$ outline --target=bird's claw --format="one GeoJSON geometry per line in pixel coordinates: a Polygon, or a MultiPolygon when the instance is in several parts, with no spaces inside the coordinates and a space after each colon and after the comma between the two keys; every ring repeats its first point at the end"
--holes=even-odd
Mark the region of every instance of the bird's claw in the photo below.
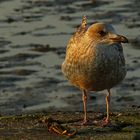
{"type": "Polygon", "coordinates": [[[109,119],[105,118],[101,121],[95,120],[94,123],[95,125],[103,127],[110,126],[110,124],[111,124],[109,119]]]}
{"type": "Polygon", "coordinates": [[[101,123],[101,126],[104,127],[110,125],[110,120],[106,118],[105,117],[101,123]]]}

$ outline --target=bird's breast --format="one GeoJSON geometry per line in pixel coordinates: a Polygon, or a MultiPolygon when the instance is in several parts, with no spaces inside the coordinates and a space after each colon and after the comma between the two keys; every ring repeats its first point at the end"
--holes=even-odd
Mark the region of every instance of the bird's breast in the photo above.
{"type": "Polygon", "coordinates": [[[97,91],[113,87],[113,86],[119,82],[124,78],[126,73],[124,56],[123,55],[123,50],[120,51],[120,44],[118,47],[117,45],[111,46],[97,46],[99,45],[92,47],[80,47],[77,49],[70,50],[70,51],[67,55],[65,60],[62,66],[62,70],[64,74],[68,79],[70,81],[76,86],[83,89],[97,91]]]}

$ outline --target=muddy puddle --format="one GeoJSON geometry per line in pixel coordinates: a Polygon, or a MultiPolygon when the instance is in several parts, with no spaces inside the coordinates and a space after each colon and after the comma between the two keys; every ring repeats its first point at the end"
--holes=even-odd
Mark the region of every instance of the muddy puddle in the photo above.
{"type": "MultiPolygon", "coordinates": [[[[0,2],[0,114],[19,114],[23,112],[27,112],[45,110],[82,110],[81,92],[69,84],[61,72],[61,64],[64,60],[66,44],[69,38],[79,24],[83,15],[87,15],[89,24],[95,21],[104,21],[113,24],[119,34],[123,34],[129,38],[130,42],[129,44],[124,45],[124,50],[128,71],[125,80],[119,85],[112,89],[112,109],[118,110],[133,106],[140,107],[139,99],[140,97],[140,26],[140,12],[139,8],[140,4],[139,0],[125,0],[121,1],[109,0],[98,0],[100,1],[84,0],[79,1],[71,0],[68,1],[64,0],[4,0],[0,2]]],[[[105,109],[105,91],[102,91],[97,94],[89,94],[89,98],[88,109],[96,111],[105,109]]]]}

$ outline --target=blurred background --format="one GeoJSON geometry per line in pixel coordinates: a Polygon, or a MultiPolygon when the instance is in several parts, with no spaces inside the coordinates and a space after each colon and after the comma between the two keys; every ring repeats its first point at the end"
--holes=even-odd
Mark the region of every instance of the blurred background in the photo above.
{"type": "MultiPolygon", "coordinates": [[[[125,109],[127,107],[140,108],[139,98],[140,100],[140,9],[140,0],[62,0],[0,0],[0,114],[19,114],[25,112],[52,111],[58,111],[65,110],[69,111],[78,110],[76,111],[82,110],[82,106],[81,93],[78,89],[74,87],[66,80],[61,71],[61,65],[65,56],[65,51],[68,40],[77,27],[80,23],[83,15],[87,15],[89,25],[90,23],[97,21],[101,21],[110,23],[114,26],[118,33],[127,37],[131,43],[127,44],[123,44],[127,67],[127,75],[124,81],[114,88],[112,90],[111,108],[115,110],[125,109]]],[[[97,93],[89,93],[88,109],[96,112],[105,110],[105,95],[106,91],[102,91],[97,93]]]]}

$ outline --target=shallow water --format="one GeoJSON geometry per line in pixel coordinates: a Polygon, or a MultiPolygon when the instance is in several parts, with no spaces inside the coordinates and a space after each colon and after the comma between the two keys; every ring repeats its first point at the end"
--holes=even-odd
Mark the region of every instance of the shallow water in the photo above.
{"type": "MultiPolygon", "coordinates": [[[[82,15],[87,15],[89,24],[95,21],[103,21],[111,23],[115,28],[119,34],[123,34],[129,38],[130,42],[129,44],[124,44],[124,50],[128,71],[127,75],[124,81],[116,87],[112,89],[113,94],[112,97],[112,108],[118,110],[121,108],[127,107],[135,105],[139,107],[140,79],[140,27],[140,16],[139,7],[140,3],[138,0],[130,1],[132,0],[116,1],[114,0],[110,1],[100,0],[95,3],[89,0],[76,1],[72,0],[68,1],[62,0],[9,0],[0,2],[0,80],[0,112],[2,113],[11,114],[34,110],[34,111],[43,110],[62,110],[66,108],[68,110],[82,110],[81,92],[69,84],[61,72],[61,64],[64,59],[66,45],[69,38],[81,21],[82,15]]],[[[104,109],[105,100],[104,99],[105,96],[104,91],[97,94],[89,94],[89,102],[90,110],[104,109]]]]}

